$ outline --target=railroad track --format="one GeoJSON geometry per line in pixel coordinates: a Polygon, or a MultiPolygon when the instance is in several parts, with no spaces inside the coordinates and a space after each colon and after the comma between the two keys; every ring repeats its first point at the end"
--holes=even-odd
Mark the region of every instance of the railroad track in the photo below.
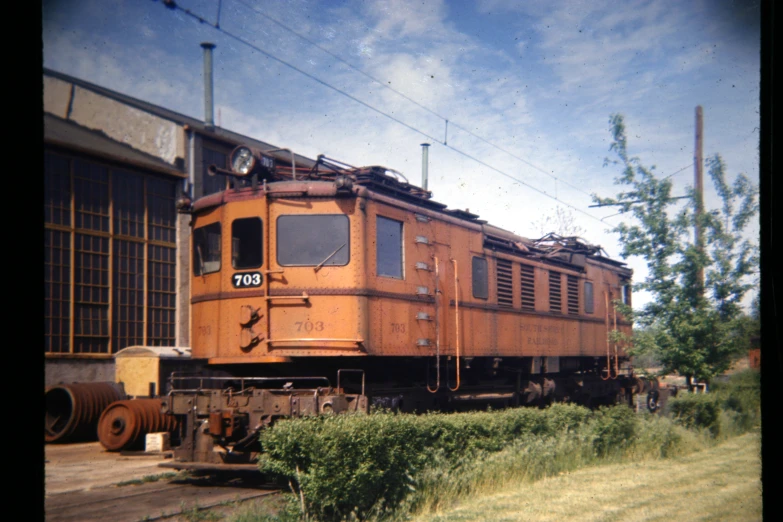
{"type": "Polygon", "coordinates": [[[45,501],[45,522],[132,522],[171,519],[190,511],[208,509],[275,495],[280,492],[271,485],[261,483],[258,477],[241,477],[232,479],[209,477],[199,477],[171,482],[155,482],[136,485],[104,487],[50,496],[45,501]]]}

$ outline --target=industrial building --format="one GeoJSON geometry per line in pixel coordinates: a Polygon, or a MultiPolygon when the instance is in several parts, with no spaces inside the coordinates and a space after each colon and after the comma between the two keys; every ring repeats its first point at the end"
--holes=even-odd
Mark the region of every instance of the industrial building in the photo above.
{"type": "MultiPolygon", "coordinates": [[[[44,327],[45,383],[115,381],[114,355],[128,346],[189,347],[190,309],[189,268],[190,216],[177,213],[175,201],[183,195],[196,198],[225,189],[227,180],[222,175],[208,176],[207,167],[212,164],[225,168],[227,155],[239,144],[248,144],[267,151],[279,147],[214,126],[212,115],[211,44],[205,44],[205,117],[202,121],[46,68],[43,73],[44,143],[44,327]]],[[[282,164],[291,164],[293,154],[283,151],[270,153],[282,164]]],[[[309,168],[315,161],[294,155],[297,167],[309,168]]]]}

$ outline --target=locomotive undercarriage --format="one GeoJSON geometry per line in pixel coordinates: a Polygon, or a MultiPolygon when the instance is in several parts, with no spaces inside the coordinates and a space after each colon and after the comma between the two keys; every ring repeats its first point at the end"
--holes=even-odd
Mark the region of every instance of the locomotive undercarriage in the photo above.
{"type": "Polygon", "coordinates": [[[543,407],[554,402],[570,402],[593,407],[624,402],[632,404],[634,394],[643,392],[644,384],[629,367],[622,373],[606,378],[600,362],[591,358],[574,358],[563,366],[573,369],[566,372],[533,374],[523,371],[530,368],[530,358],[477,358],[462,360],[460,382],[456,387],[455,358],[443,357],[440,365],[441,379],[437,390],[432,358],[412,358],[379,361],[366,358],[325,358],[313,361],[302,368],[302,362],[258,365],[265,376],[235,377],[230,367],[210,371],[211,376],[173,375],[170,379],[170,391],[163,401],[163,412],[178,416],[180,429],[173,438],[180,443],[174,449],[174,460],[165,466],[180,469],[252,469],[260,448],[258,440],[259,432],[279,419],[331,413],[368,412],[371,407],[403,412],[459,411],[520,406],[543,407]],[[326,377],[306,376],[308,368],[312,374],[316,368],[322,373],[338,376],[335,388],[326,377]],[[372,380],[377,375],[384,375],[383,380],[372,380]]]}

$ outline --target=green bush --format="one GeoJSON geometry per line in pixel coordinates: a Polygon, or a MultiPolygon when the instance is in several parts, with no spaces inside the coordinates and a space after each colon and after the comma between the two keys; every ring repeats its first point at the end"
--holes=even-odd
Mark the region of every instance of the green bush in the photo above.
{"type": "Polygon", "coordinates": [[[673,419],[678,423],[687,428],[692,429],[705,429],[709,431],[713,437],[717,437],[720,433],[720,416],[721,410],[720,403],[720,399],[715,393],[685,393],[673,398],[669,400],[669,410],[673,419]]]}
{"type": "Polygon", "coordinates": [[[593,413],[590,424],[593,446],[597,455],[601,457],[620,454],[626,450],[634,440],[637,428],[637,417],[631,408],[624,406],[603,407],[593,413]]]}
{"type": "Polygon", "coordinates": [[[748,431],[760,423],[760,372],[751,369],[732,375],[726,382],[717,382],[713,384],[712,391],[719,399],[721,407],[724,411],[724,420],[727,428],[731,433],[740,434],[748,431]]]}
{"type": "Polygon", "coordinates": [[[401,519],[412,513],[428,513],[473,494],[491,491],[522,480],[534,480],[609,458],[665,458],[703,448],[719,434],[733,434],[758,423],[760,401],[757,374],[740,374],[722,383],[716,383],[708,394],[683,394],[668,401],[673,419],[645,413],[636,415],[628,406],[604,407],[596,411],[570,404],[556,404],[544,409],[520,408],[489,412],[413,415],[376,412],[366,415],[338,415],[282,420],[260,435],[264,451],[260,460],[261,471],[275,475],[291,488],[295,498],[282,513],[290,520],[296,511],[303,511],[306,519],[325,521],[340,520],[401,519]]]}
{"type": "Polygon", "coordinates": [[[261,470],[286,478],[293,484],[297,483],[296,492],[300,496],[307,512],[321,520],[343,520],[352,514],[359,519],[391,509],[405,497],[413,483],[413,476],[425,462],[424,439],[416,426],[416,417],[388,414],[340,415],[296,419],[277,423],[275,427],[262,433],[261,442],[265,452],[260,461],[261,470]]]}
{"type": "Polygon", "coordinates": [[[291,486],[307,514],[319,520],[331,520],[379,518],[394,511],[411,493],[434,483],[449,484],[455,494],[511,473],[520,476],[537,476],[551,469],[572,465],[557,460],[575,461],[571,455],[588,447],[591,453],[606,454],[609,448],[625,448],[634,432],[633,413],[626,407],[606,408],[595,414],[581,406],[558,404],[544,410],[521,408],[490,412],[447,414],[435,413],[417,416],[377,412],[366,415],[323,416],[284,420],[262,433],[261,442],[264,452],[260,460],[261,471],[278,477],[291,486]],[[509,468],[494,457],[512,447],[517,460],[525,463],[525,469],[509,468]],[[591,442],[596,446],[574,442],[580,438],[591,442]],[[588,421],[592,422],[588,433],[585,427],[588,421]]]}

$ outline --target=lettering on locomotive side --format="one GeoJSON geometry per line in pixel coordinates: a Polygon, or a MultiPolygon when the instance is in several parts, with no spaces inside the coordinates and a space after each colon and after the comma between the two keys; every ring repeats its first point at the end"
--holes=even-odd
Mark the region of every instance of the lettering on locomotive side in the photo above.
{"type": "Polygon", "coordinates": [[[404,323],[391,323],[391,329],[392,333],[406,333],[406,324],[404,323]]]}
{"type": "MultiPolygon", "coordinates": [[[[536,334],[541,334],[558,335],[563,333],[563,328],[559,326],[552,326],[537,324],[523,324],[519,326],[521,331],[536,334]]],[[[558,337],[546,336],[527,336],[527,343],[530,345],[555,346],[560,344],[560,340],[558,337]]]]}
{"type": "Polygon", "coordinates": [[[297,327],[297,332],[310,332],[315,331],[320,332],[325,330],[325,326],[323,321],[314,321],[316,322],[308,321],[298,321],[293,324],[297,327]]]}

